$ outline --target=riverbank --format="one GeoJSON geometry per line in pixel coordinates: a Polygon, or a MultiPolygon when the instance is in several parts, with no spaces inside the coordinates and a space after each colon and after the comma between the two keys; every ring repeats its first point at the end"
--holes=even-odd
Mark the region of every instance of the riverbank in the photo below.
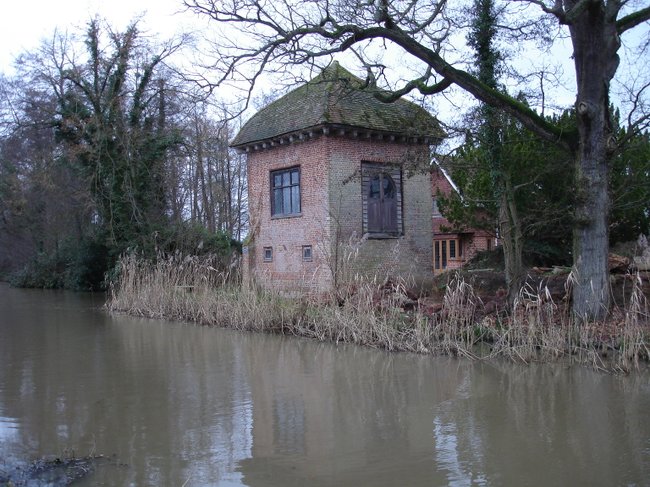
{"type": "Polygon", "coordinates": [[[119,276],[110,291],[107,307],[110,311],[147,317],[189,321],[205,325],[226,327],[244,331],[254,331],[306,337],[322,341],[343,342],[395,351],[465,356],[476,360],[503,357],[525,363],[536,361],[564,361],[588,365],[601,370],[629,372],[648,362],[650,355],[650,334],[648,304],[643,294],[641,277],[633,277],[627,307],[615,310],[605,323],[579,323],[572,319],[564,304],[556,302],[547,287],[534,288],[529,285],[522,289],[510,314],[490,312],[469,283],[458,275],[447,283],[438,302],[412,299],[401,282],[358,281],[331,299],[290,299],[280,294],[242,287],[231,275],[216,270],[209,258],[175,257],[160,259],[154,264],[129,256],[122,259],[119,276]]]}

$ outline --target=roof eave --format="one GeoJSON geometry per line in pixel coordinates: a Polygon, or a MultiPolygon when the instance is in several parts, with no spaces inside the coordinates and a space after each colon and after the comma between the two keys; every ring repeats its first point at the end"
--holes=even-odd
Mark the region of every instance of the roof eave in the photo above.
{"type": "Polygon", "coordinates": [[[246,153],[274,148],[280,146],[284,146],[313,139],[322,135],[347,137],[356,139],[377,140],[399,143],[431,146],[439,144],[443,137],[438,134],[411,134],[395,131],[380,130],[341,124],[324,123],[318,125],[263,139],[240,142],[236,142],[236,137],[229,146],[241,153],[246,153]]]}

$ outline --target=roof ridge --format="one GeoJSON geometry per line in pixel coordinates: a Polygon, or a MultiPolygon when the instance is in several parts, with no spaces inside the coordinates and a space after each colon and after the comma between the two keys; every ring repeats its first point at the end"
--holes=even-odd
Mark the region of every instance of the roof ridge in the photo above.
{"type": "Polygon", "coordinates": [[[362,80],[340,65],[335,59],[328,65],[322,69],[320,73],[305,83],[282,95],[277,98],[264,107],[258,110],[254,116],[270,109],[287,95],[303,89],[308,89],[309,85],[330,83],[330,89],[327,89],[327,101],[326,108],[329,112],[330,106],[329,102],[332,94],[332,86],[337,82],[348,79],[355,81],[363,82],[362,80]],[[335,72],[337,77],[330,79],[324,78],[324,75],[328,74],[331,72],[335,72]],[[341,71],[349,77],[339,77],[338,75],[341,71]]]}
{"type": "Polygon", "coordinates": [[[379,100],[372,91],[381,90],[343,68],[337,61],[333,61],[314,78],[283,95],[260,110],[247,121],[230,144],[237,146],[267,139],[306,128],[329,124],[349,126],[386,132],[402,133],[406,135],[439,136],[441,132],[438,122],[426,109],[411,101],[401,98],[392,103],[385,103],[379,100]]]}

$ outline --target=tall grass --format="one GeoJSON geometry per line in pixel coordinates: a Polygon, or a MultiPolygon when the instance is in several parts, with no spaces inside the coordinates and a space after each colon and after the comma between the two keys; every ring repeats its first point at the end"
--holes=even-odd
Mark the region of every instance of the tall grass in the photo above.
{"type": "Polygon", "coordinates": [[[620,327],[620,332],[617,338],[619,347],[616,359],[616,367],[620,370],[626,372],[633,368],[639,369],[639,360],[643,358],[648,359],[650,352],[648,340],[650,316],[647,300],[642,291],[642,281],[639,272],[633,276],[633,285],[631,294],[627,308],[624,311],[624,318],[620,327]]]}
{"type": "Polygon", "coordinates": [[[107,307],[111,311],[149,317],[188,321],[243,330],[277,333],[307,337],[323,341],[351,343],[394,351],[455,355],[479,359],[504,356],[520,362],[566,360],[590,365],[596,368],[628,372],[650,358],[647,302],[642,294],[640,276],[636,277],[628,308],[612,323],[578,323],[562,306],[555,303],[547,288],[526,286],[521,290],[509,315],[482,316],[483,304],[471,285],[457,276],[447,285],[440,312],[433,313],[407,300],[404,281],[352,277],[346,284],[344,294],[339,290],[328,297],[293,299],[278,293],[240,285],[236,265],[218,271],[217,260],[211,257],[160,257],[154,264],[129,254],[121,259],[119,276],[111,286],[107,307]]]}

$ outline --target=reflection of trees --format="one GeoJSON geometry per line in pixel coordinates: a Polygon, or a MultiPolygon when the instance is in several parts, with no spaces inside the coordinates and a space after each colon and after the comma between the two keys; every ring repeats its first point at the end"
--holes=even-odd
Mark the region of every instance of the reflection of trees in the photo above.
{"type": "Polygon", "coordinates": [[[451,484],[548,485],[613,485],[638,483],[650,470],[648,454],[650,386],[647,376],[615,377],[597,374],[582,368],[565,368],[547,365],[522,367],[507,363],[479,363],[400,354],[272,336],[259,335],[119,317],[113,319],[92,308],[92,297],[58,292],[15,291],[0,286],[0,418],[13,429],[10,435],[0,428],[0,454],[4,460],[65,452],[114,454],[129,467],[97,471],[106,485],[178,485],[191,478],[192,485],[211,485],[223,480],[250,485],[443,485],[451,484]]]}
{"type": "Polygon", "coordinates": [[[546,365],[519,367],[507,362],[467,368],[467,380],[454,400],[440,405],[434,414],[434,435],[436,443],[436,459],[439,465],[462,485],[482,482],[506,485],[612,485],[638,482],[650,468],[650,459],[640,454],[647,446],[648,430],[639,426],[645,415],[640,408],[639,388],[625,389],[629,379],[598,374],[586,369],[546,365]],[[628,474],[630,479],[620,478],[628,474]]]}
{"type": "MultiPolygon", "coordinates": [[[[0,335],[0,354],[3,365],[0,369],[0,414],[20,419],[19,438],[15,447],[21,449],[20,455],[32,457],[48,454],[62,454],[66,449],[80,455],[90,453],[113,454],[128,467],[105,470],[107,485],[176,485],[179,478],[215,482],[234,471],[236,462],[250,454],[251,403],[241,359],[243,342],[237,334],[215,333],[211,329],[121,317],[114,320],[97,310],[83,310],[90,304],[83,295],[36,292],[37,306],[27,302],[17,310],[3,306],[13,322],[11,328],[0,327],[0,333],[13,333],[10,341],[0,335]],[[216,362],[226,364],[215,368],[216,362]]],[[[10,291],[18,296],[29,295],[30,291],[10,291]]]]}
{"type": "Polygon", "coordinates": [[[78,353],[75,334],[70,335],[66,329],[73,320],[83,319],[84,309],[93,305],[93,298],[97,307],[102,303],[91,295],[76,297],[68,293],[58,292],[16,291],[2,285],[0,292],[3,325],[0,329],[0,355],[2,362],[0,369],[0,411],[6,416],[20,419],[20,427],[16,433],[20,438],[24,454],[35,455],[42,453],[60,453],[67,447],[66,440],[78,432],[74,424],[86,420],[87,410],[70,411],[77,404],[83,404],[79,396],[84,393],[77,388],[81,375],[91,372],[78,353]],[[34,305],[33,299],[41,300],[38,307],[34,305]],[[23,417],[28,417],[29,421],[24,422],[23,417]],[[75,422],[66,420],[75,417],[75,422]]]}

